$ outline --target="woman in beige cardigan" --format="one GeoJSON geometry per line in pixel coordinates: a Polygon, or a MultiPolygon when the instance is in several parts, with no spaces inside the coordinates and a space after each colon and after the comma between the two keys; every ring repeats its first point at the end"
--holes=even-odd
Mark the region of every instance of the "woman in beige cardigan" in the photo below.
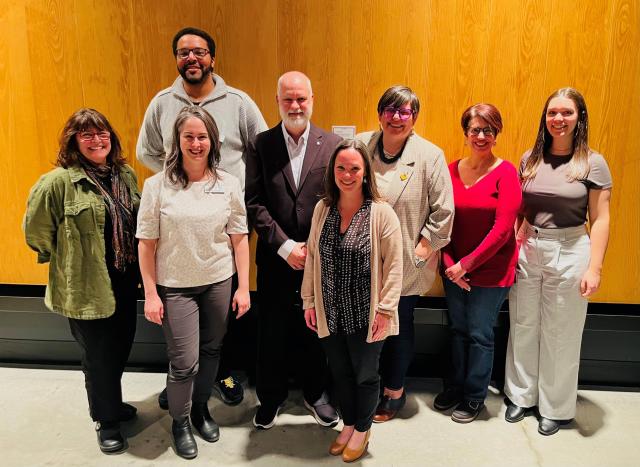
{"type": "Polygon", "coordinates": [[[344,462],[351,462],[361,457],[366,451],[371,426],[378,399],[380,379],[378,372],[378,362],[384,338],[398,333],[398,318],[397,309],[402,283],[402,238],[399,222],[392,208],[380,200],[366,147],[361,141],[345,140],[338,145],[329,161],[325,178],[325,198],[315,206],[307,248],[307,256],[302,287],[302,296],[307,326],[318,334],[327,355],[345,427],[330,448],[331,455],[342,455],[344,462]]]}
{"type": "Polygon", "coordinates": [[[449,242],[453,219],[454,208],[452,186],[447,164],[442,150],[412,131],[420,110],[419,97],[407,86],[393,86],[386,91],[379,100],[377,108],[380,131],[362,133],[356,137],[366,144],[372,157],[372,167],[380,193],[393,208],[400,221],[403,240],[403,279],[401,296],[398,309],[399,317],[399,335],[386,340],[381,356],[380,371],[385,391],[374,416],[374,422],[384,422],[392,419],[405,404],[404,378],[413,356],[414,342],[414,311],[418,298],[430,289],[435,279],[438,260],[437,252],[449,242]]]}

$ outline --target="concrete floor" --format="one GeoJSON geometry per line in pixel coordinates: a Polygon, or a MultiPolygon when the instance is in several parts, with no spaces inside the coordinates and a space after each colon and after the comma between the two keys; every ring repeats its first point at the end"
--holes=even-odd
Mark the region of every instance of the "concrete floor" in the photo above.
{"type": "MultiPolygon", "coordinates": [[[[98,450],[92,422],[88,416],[82,373],[78,371],[7,368],[0,368],[1,393],[0,448],[0,465],[4,467],[33,466],[169,466],[187,463],[192,466],[274,466],[343,465],[340,459],[327,454],[328,447],[338,432],[320,427],[302,406],[300,393],[293,392],[273,429],[266,431],[255,431],[251,422],[256,402],[255,392],[249,389],[242,404],[236,407],[227,407],[213,396],[209,405],[221,428],[221,440],[211,445],[198,437],[199,456],[190,462],[175,456],[170,439],[170,417],[156,405],[157,394],[164,384],[164,374],[127,372],[122,381],[126,400],[138,408],[138,419],[124,425],[123,432],[128,438],[129,449],[122,454],[106,456],[98,450]]],[[[640,466],[640,392],[580,391],[576,420],[554,436],[544,437],[538,434],[536,418],[532,416],[517,424],[508,424],[503,419],[505,407],[499,394],[490,394],[485,412],[472,424],[460,425],[449,420],[450,411],[445,414],[432,410],[432,399],[440,388],[440,382],[414,379],[409,382],[408,402],[397,420],[373,427],[369,452],[359,463],[368,466],[597,466],[640,466]]]]}

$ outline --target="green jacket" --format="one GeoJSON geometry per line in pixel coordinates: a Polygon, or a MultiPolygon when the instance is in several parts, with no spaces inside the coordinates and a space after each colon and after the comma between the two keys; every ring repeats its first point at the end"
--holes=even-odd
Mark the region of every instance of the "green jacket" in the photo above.
{"type": "MultiPolygon", "coordinates": [[[[94,183],[79,166],[67,169],[57,168],[42,176],[30,191],[23,225],[27,244],[38,253],[37,263],[50,263],[48,283],[45,296],[45,305],[53,311],[70,318],[91,320],[111,316],[115,310],[115,301],[105,260],[104,226],[105,222],[105,204],[94,183]]],[[[136,214],[139,206],[140,196],[135,173],[131,167],[123,166],[121,170],[122,179],[130,191],[136,214]]]]}

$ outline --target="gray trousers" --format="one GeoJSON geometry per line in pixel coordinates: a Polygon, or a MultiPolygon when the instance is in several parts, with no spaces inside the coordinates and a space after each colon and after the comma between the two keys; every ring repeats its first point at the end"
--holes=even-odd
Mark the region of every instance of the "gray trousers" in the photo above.
{"type": "Polygon", "coordinates": [[[557,420],[574,419],[576,409],[577,389],[581,342],[588,302],[580,293],[580,281],[588,266],[590,255],[590,241],[584,226],[559,229],[542,229],[525,224],[519,235],[524,237],[519,253],[516,284],[512,288],[509,295],[510,332],[507,351],[504,392],[513,403],[521,407],[537,406],[542,417],[557,420]]]}
{"type": "Polygon", "coordinates": [[[220,282],[203,286],[184,288],[173,288],[158,286],[158,292],[164,306],[163,329],[167,345],[168,356],[170,363],[167,378],[167,393],[170,414],[174,420],[182,420],[190,414],[192,400],[196,403],[206,403],[209,399],[219,363],[221,346],[226,332],[231,298],[232,277],[220,282]]]}

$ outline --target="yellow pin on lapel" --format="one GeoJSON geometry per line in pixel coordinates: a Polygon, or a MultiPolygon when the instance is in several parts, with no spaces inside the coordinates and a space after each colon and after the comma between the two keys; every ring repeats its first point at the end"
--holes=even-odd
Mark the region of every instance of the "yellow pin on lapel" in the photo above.
{"type": "Polygon", "coordinates": [[[400,176],[401,181],[405,181],[408,177],[406,173],[401,173],[400,176]]]}

